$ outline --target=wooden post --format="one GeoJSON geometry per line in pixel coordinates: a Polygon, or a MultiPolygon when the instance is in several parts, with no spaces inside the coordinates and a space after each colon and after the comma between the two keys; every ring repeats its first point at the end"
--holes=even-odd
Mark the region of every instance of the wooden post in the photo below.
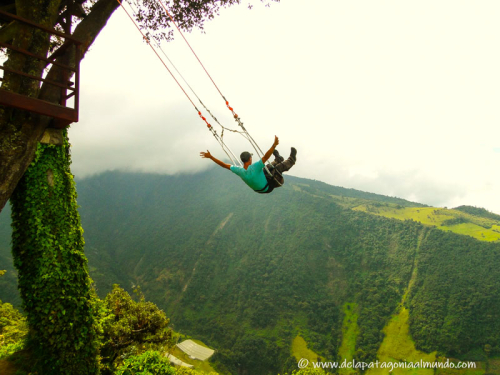
{"type": "Polygon", "coordinates": [[[45,144],[60,145],[58,146],[63,145],[63,138],[62,129],[48,128],[47,128],[44,133],[41,140],[40,139],[40,143],[45,144]]]}

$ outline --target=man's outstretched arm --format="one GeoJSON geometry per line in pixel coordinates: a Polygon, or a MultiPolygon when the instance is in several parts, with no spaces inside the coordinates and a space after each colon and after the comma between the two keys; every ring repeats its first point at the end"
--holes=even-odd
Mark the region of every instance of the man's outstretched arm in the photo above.
{"type": "Polygon", "coordinates": [[[269,158],[270,158],[278,144],[279,144],[279,140],[277,136],[275,136],[275,138],[274,142],[272,146],[266,153],[262,158],[263,163],[266,163],[269,158]]]}
{"type": "Polygon", "coordinates": [[[203,158],[207,158],[212,160],[213,161],[217,164],[224,168],[229,170],[231,166],[231,165],[225,163],[212,156],[208,150],[206,151],[208,152],[200,152],[200,156],[203,158]]]}

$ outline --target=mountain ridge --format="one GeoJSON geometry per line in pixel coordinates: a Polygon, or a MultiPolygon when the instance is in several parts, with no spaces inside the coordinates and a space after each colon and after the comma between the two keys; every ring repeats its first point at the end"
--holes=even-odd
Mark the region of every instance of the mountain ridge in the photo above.
{"type": "Polygon", "coordinates": [[[185,176],[166,176],[113,172],[77,181],[90,272],[102,297],[115,282],[128,290],[139,284],[146,296],[167,312],[177,330],[198,337],[219,350],[214,357],[218,370],[232,373],[273,374],[296,368],[296,358],[291,357],[291,348],[295,338],[300,334],[316,353],[330,360],[339,359],[339,351],[351,353],[356,360],[374,360],[385,335],[383,330],[403,302],[409,312],[409,328],[418,350],[437,351],[466,358],[470,351],[490,345],[493,353],[500,353],[499,323],[500,299],[500,244],[451,233],[410,220],[400,220],[351,209],[367,203],[379,210],[434,209],[395,198],[384,197],[289,176],[284,186],[269,195],[257,195],[226,171],[215,169],[200,174],[185,176]],[[346,306],[352,306],[357,320],[350,339],[345,339],[342,326],[349,314],[346,306]]]}

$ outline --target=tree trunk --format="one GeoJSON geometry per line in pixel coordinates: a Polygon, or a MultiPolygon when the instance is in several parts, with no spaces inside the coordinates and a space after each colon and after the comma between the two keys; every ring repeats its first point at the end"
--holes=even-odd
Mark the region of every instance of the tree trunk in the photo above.
{"type": "MultiPolygon", "coordinates": [[[[50,126],[52,118],[38,115],[24,111],[0,106],[0,213],[12,194],[16,186],[33,159],[38,142],[41,138],[46,128],[50,126]]],[[[75,29],[73,36],[82,42],[81,54],[82,58],[105,25],[109,18],[119,5],[116,0],[98,0],[92,8],[90,12],[75,29]]],[[[2,85],[2,89],[45,100],[54,103],[59,103],[61,92],[60,88],[45,84],[41,86],[36,81],[5,73],[2,85]]],[[[45,26],[53,27],[59,14],[60,0],[47,0],[38,7],[34,7],[31,0],[17,0],[16,5],[18,15],[45,26]]],[[[20,26],[19,31],[12,43],[14,46],[22,48],[39,55],[47,56],[49,45],[49,40],[46,33],[39,31],[33,31],[32,27],[20,26]]],[[[13,69],[41,77],[43,72],[43,65],[37,60],[14,52],[9,55],[6,65],[13,69]]],[[[60,67],[52,66],[47,76],[50,80],[62,82],[62,73],[60,67]]],[[[69,48],[65,54],[59,57],[58,61],[70,61],[75,52],[69,48]]]]}
{"type": "Polygon", "coordinates": [[[36,157],[20,181],[11,198],[13,231],[12,238],[12,251],[15,265],[18,270],[18,284],[29,326],[28,344],[27,349],[31,351],[31,370],[43,374],[95,375],[99,373],[98,353],[99,349],[99,328],[100,322],[99,303],[88,274],[87,261],[83,251],[84,241],[76,200],[75,184],[70,171],[70,153],[66,130],[63,136],[59,135],[52,144],[42,144],[37,147],[36,157]]]}

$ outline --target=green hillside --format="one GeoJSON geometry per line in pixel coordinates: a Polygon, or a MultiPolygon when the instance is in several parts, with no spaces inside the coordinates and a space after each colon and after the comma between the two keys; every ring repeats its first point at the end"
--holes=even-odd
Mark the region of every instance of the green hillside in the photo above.
{"type": "Polygon", "coordinates": [[[455,208],[457,210],[462,211],[468,213],[472,215],[486,218],[495,220],[496,221],[500,221],[500,215],[491,212],[486,210],[487,209],[477,207],[469,206],[460,206],[455,208]]]}
{"type": "Polygon", "coordinates": [[[400,205],[388,203],[377,203],[360,204],[352,209],[380,216],[402,220],[413,220],[426,225],[434,226],[442,230],[470,236],[483,241],[500,241],[500,216],[490,213],[483,209],[477,209],[473,207],[468,208],[464,206],[452,209],[429,207],[404,207],[400,205]]]}
{"type": "MultiPolygon", "coordinates": [[[[457,210],[457,214],[394,198],[331,186],[317,181],[288,177],[285,185],[270,195],[256,195],[225,170],[214,169],[200,174],[169,176],[109,172],[77,182],[90,271],[102,298],[115,282],[130,291],[134,285],[140,285],[147,298],[166,311],[176,331],[196,337],[217,350],[212,365],[218,372],[238,374],[276,374],[297,369],[297,355],[320,356],[329,361],[352,359],[368,361],[393,355],[388,348],[399,345],[405,353],[437,353],[462,359],[475,358],[495,367],[494,357],[500,354],[500,242],[492,240],[498,224],[494,219],[457,210]],[[441,230],[467,224],[482,227],[485,241],[441,230]],[[447,222],[464,217],[468,222],[447,222]]],[[[8,235],[0,233],[0,258],[9,270],[8,235]]],[[[15,302],[13,281],[2,280],[12,288],[1,288],[0,299],[15,302]]],[[[0,225],[6,227],[8,220],[2,212],[0,225]]]]}

